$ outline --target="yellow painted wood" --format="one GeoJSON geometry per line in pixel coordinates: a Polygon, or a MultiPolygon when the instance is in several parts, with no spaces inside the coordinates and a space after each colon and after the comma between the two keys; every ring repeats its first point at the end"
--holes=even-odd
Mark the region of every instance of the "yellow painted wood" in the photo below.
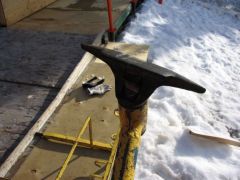
{"type": "Polygon", "coordinates": [[[134,110],[129,110],[119,106],[121,129],[119,136],[119,140],[118,151],[116,157],[113,171],[113,175],[112,179],[115,180],[134,180],[136,162],[137,160],[138,150],[140,145],[142,132],[143,132],[146,126],[147,120],[147,104],[145,104],[145,105],[138,109],[134,110]]]}
{"type": "Polygon", "coordinates": [[[115,140],[113,145],[111,154],[108,162],[106,167],[104,175],[103,180],[109,180],[111,178],[111,174],[113,167],[115,159],[115,158],[117,151],[119,140],[119,133],[118,133],[115,140]]]}
{"type": "Polygon", "coordinates": [[[78,136],[77,135],[76,141],[72,147],[72,148],[67,157],[60,171],[57,176],[56,180],[60,180],[63,174],[66,169],[69,162],[70,161],[73,154],[77,146],[78,142],[80,138],[83,134],[84,133],[86,128],[91,120],[91,119],[92,118],[88,117],[85,122],[83,126],[80,130],[78,136]]]}
{"type": "MultiPolygon", "coordinates": [[[[47,132],[42,134],[44,138],[45,138],[51,141],[57,141],[63,143],[68,143],[72,144],[76,141],[76,137],[68,136],[57,133],[56,133],[47,132]]],[[[100,142],[96,141],[93,141],[92,147],[91,145],[91,141],[86,139],[80,138],[78,140],[78,145],[83,147],[87,147],[95,149],[100,149],[104,150],[111,151],[112,148],[110,144],[100,142]]]]}

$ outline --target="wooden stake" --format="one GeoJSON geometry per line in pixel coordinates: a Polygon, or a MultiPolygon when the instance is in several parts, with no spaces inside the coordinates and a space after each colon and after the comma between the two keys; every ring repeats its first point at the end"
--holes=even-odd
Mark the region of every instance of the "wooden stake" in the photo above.
{"type": "Polygon", "coordinates": [[[218,136],[214,135],[207,134],[203,132],[199,132],[191,129],[189,129],[189,133],[192,135],[199,137],[204,138],[208,140],[215,141],[221,143],[235,146],[239,146],[240,148],[240,141],[228,138],[218,136]]]}

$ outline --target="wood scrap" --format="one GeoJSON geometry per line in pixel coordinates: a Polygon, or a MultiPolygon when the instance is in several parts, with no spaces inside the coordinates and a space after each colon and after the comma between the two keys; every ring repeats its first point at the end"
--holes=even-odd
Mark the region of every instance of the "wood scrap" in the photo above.
{"type": "Polygon", "coordinates": [[[194,136],[202,138],[209,140],[214,141],[225,144],[236,146],[240,147],[240,141],[234,139],[229,137],[223,137],[216,135],[214,135],[203,132],[196,130],[198,131],[189,128],[189,133],[194,136]]]}

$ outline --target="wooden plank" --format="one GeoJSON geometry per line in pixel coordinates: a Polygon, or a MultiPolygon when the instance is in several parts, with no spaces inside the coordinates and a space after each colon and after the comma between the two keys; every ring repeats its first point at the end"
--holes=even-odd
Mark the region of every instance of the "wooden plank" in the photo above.
{"type": "Polygon", "coordinates": [[[225,144],[236,146],[240,146],[240,141],[230,138],[226,137],[222,137],[217,135],[213,135],[208,133],[202,132],[197,130],[189,129],[189,132],[190,134],[195,136],[198,137],[213,141],[214,141],[225,144]]]}
{"type": "MultiPolygon", "coordinates": [[[[83,124],[86,117],[90,115],[92,120],[92,129],[94,142],[95,141],[106,143],[112,143],[111,135],[116,133],[119,127],[119,119],[114,113],[115,109],[118,107],[117,100],[115,96],[115,80],[112,72],[108,65],[106,65],[103,61],[96,59],[90,63],[73,86],[70,93],[66,95],[62,103],[58,107],[56,112],[51,117],[48,124],[44,128],[44,133],[50,133],[52,132],[75,137],[80,128],[83,124]],[[105,77],[105,83],[112,86],[112,90],[107,93],[103,96],[89,96],[82,87],[82,81],[92,74],[105,77]]],[[[69,151],[70,151],[69,146],[64,146],[41,139],[35,145],[31,152],[16,170],[11,171],[12,173],[9,177],[13,179],[23,179],[27,180],[36,179],[53,179],[56,177],[59,170],[59,165],[63,163],[69,151]],[[32,173],[32,169],[38,173],[32,173]]],[[[97,159],[107,160],[110,155],[108,152],[83,148],[79,147],[72,158],[72,163],[70,163],[68,169],[65,173],[63,179],[86,179],[95,172],[99,172],[101,168],[97,167],[94,162],[97,159]]],[[[147,61],[148,45],[138,45],[119,43],[108,43],[106,48],[118,50],[144,61],[147,61]]],[[[87,131],[82,138],[88,139],[89,135],[87,131]]]]}
{"type": "Polygon", "coordinates": [[[5,15],[3,9],[2,3],[1,0],[0,1],[0,25],[5,25],[6,23],[5,15]]]}
{"type": "Polygon", "coordinates": [[[1,25],[6,26],[13,24],[26,17],[43,8],[56,1],[56,0],[14,0],[1,0],[1,4],[2,6],[3,12],[5,15],[5,20],[1,18],[1,22],[0,20],[1,25]]]}
{"type": "MultiPolygon", "coordinates": [[[[27,147],[32,141],[36,132],[39,132],[40,130],[48,120],[55,111],[56,109],[61,103],[65,96],[69,91],[70,89],[75,83],[84,70],[88,65],[94,57],[94,56],[89,53],[85,53],[85,54],[70,76],[65,83],[56,97],[50,105],[42,115],[36,122],[32,128],[29,131],[18,145],[10,155],[1,166],[0,169],[0,177],[5,177],[8,172],[11,168],[17,161],[27,147]]],[[[99,33],[93,44],[98,45],[100,44],[102,36],[104,32],[103,30],[101,33],[99,33]]]]}

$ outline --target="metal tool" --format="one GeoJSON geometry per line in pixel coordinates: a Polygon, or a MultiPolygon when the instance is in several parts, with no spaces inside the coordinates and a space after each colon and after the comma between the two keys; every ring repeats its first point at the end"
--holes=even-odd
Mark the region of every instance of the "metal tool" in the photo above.
{"type": "Polygon", "coordinates": [[[119,109],[121,129],[119,135],[119,144],[112,175],[112,179],[123,180],[134,179],[134,173],[137,160],[138,149],[140,145],[141,135],[145,129],[147,121],[147,101],[149,97],[154,91],[157,88],[161,86],[168,86],[175,87],[199,93],[203,93],[207,90],[199,85],[172,71],[154,64],[143,62],[126,54],[116,51],[100,47],[90,45],[82,44],[82,48],[99,58],[109,65],[115,77],[115,90],[119,105],[119,109]]]}
{"type": "Polygon", "coordinates": [[[105,80],[105,78],[103,77],[97,77],[97,76],[93,74],[91,79],[86,79],[86,80],[82,82],[82,87],[85,89],[87,89],[87,91],[89,94],[90,95],[102,95],[111,90],[112,87],[110,85],[104,84],[103,84],[105,80]]]}
{"type": "Polygon", "coordinates": [[[82,82],[82,87],[85,88],[92,88],[103,83],[105,81],[104,77],[98,77],[93,74],[91,79],[89,80],[90,79],[86,79],[86,80],[82,82]]]}

